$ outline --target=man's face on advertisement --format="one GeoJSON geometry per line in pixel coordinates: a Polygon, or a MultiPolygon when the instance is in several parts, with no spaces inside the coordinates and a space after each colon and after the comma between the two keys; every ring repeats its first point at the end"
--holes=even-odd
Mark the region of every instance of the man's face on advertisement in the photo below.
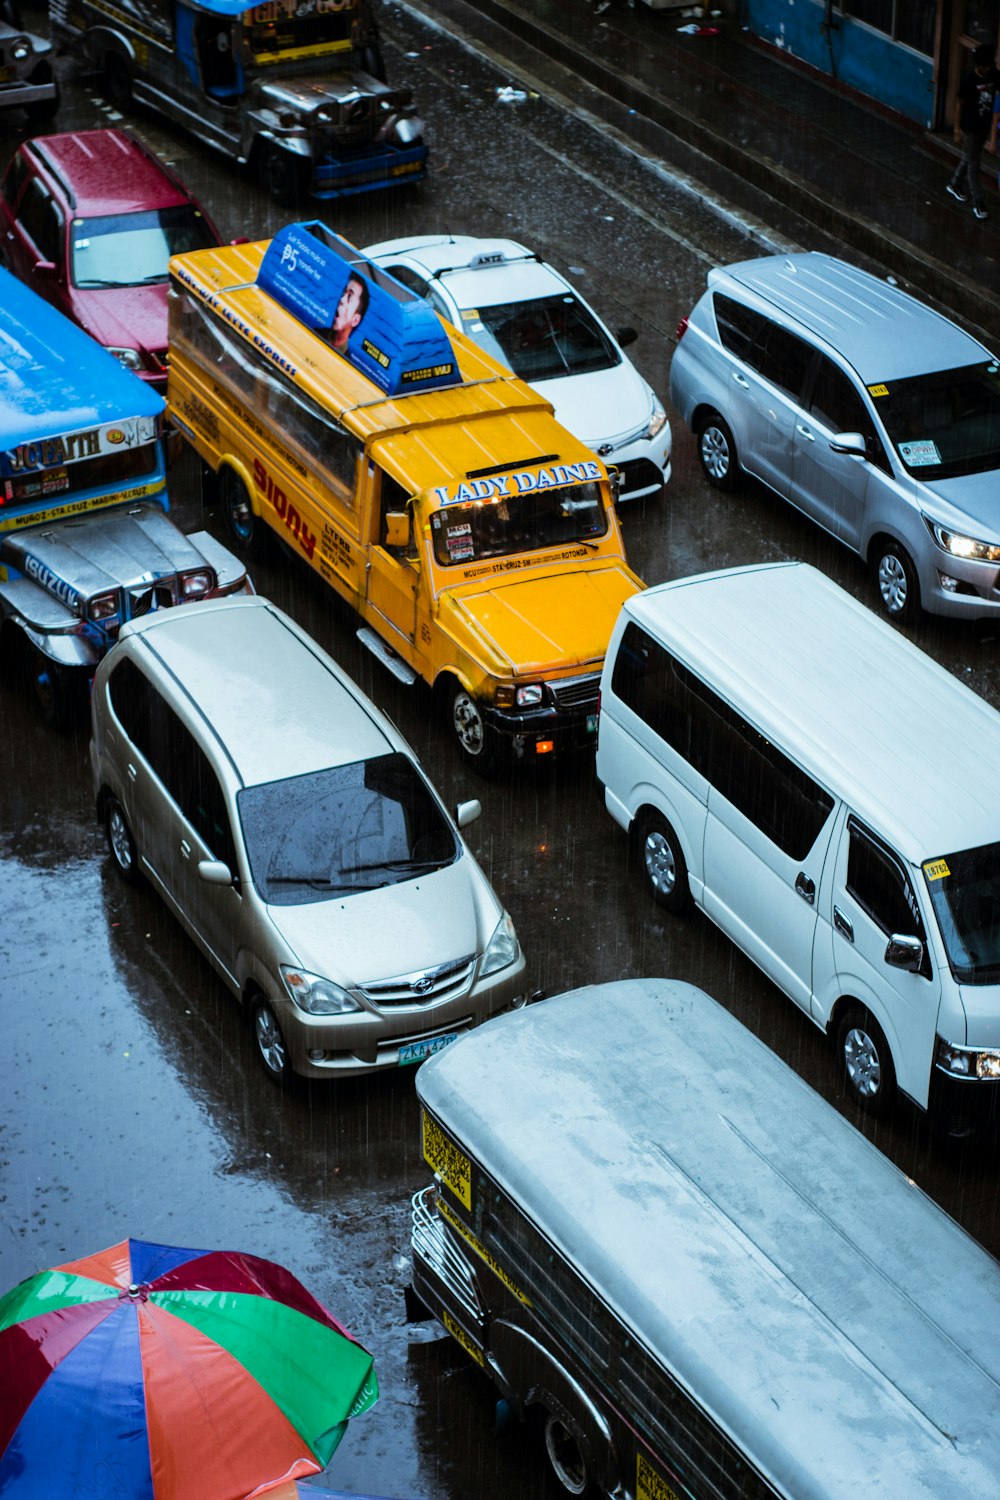
{"type": "Polygon", "coordinates": [[[362,286],[357,277],[351,276],[340,298],[332,327],[333,343],[338,346],[344,345],[353,329],[357,327],[361,317],[362,286]]]}

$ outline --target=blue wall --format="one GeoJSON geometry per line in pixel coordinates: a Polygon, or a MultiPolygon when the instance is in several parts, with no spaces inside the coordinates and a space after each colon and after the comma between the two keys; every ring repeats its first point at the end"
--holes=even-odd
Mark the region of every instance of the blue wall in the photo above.
{"type": "Polygon", "coordinates": [[[831,76],[831,46],[836,79],[924,126],[931,127],[934,103],[932,59],[892,42],[882,34],[854,20],[834,14],[836,25],[827,35],[821,28],[826,9],[821,0],[741,0],[741,21],[753,34],[831,76]]]}

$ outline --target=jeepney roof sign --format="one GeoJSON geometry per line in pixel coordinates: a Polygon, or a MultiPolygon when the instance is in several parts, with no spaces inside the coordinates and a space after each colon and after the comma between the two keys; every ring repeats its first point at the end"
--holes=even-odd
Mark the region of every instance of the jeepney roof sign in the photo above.
{"type": "Polygon", "coordinates": [[[275,236],[265,252],[257,277],[257,284],[390,396],[460,383],[461,375],[443,324],[430,305],[317,221],[288,225],[275,236]]]}

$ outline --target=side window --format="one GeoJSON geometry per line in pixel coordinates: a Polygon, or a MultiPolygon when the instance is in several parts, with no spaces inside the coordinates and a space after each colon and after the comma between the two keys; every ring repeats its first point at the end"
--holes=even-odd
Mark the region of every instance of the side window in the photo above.
{"type": "Polygon", "coordinates": [[[26,188],[21,206],[20,217],[25,230],[42,259],[61,265],[64,258],[61,217],[51,197],[35,178],[26,188]]]}
{"type": "Polygon", "coordinates": [[[387,268],[392,276],[411,291],[422,298],[427,298],[428,290],[427,283],[424,278],[407,266],[403,265],[395,265],[387,268]]]}
{"type": "Polygon", "coordinates": [[[800,399],[815,351],[804,340],[776,324],[767,323],[761,335],[750,349],[749,362],[765,378],[796,400],[800,399]]]}
{"type": "Polygon", "coordinates": [[[453,312],[433,286],[429,286],[426,293],[427,300],[436,313],[449,322],[454,322],[455,318],[453,312]]]}
{"type": "Polygon", "coordinates": [[[216,858],[227,863],[232,871],[236,871],[235,855],[228,811],[220,783],[204,752],[173,710],[158,695],[154,717],[158,727],[155,769],[183,815],[216,858]]]}
{"type": "Polygon", "coordinates": [[[149,681],[130,658],[126,657],[112,670],[108,680],[108,692],[113,712],[132,743],[148,761],[151,757],[153,688],[149,681]]]}
{"type": "Polygon", "coordinates": [[[767,321],[764,316],[729,297],[716,293],[713,300],[717,326],[721,342],[730,353],[744,361],[748,360],[750,347],[761,334],[767,321]]]}
{"type": "Polygon", "coordinates": [[[623,634],[612,677],[612,690],[722,795],[791,858],[804,858],[812,847],[833,807],[833,798],[720,697],[631,621],[623,634]]]}
{"type": "Polygon", "coordinates": [[[911,883],[900,863],[883,845],[852,819],[848,826],[849,842],[847,889],[850,894],[887,936],[896,933],[925,939],[925,931],[911,883]]]}
{"type": "Polygon", "coordinates": [[[860,431],[866,440],[869,459],[883,469],[889,468],[882,443],[877,434],[874,423],[861,395],[847,375],[827,356],[820,354],[817,361],[810,402],[810,413],[833,433],[860,431]]]}

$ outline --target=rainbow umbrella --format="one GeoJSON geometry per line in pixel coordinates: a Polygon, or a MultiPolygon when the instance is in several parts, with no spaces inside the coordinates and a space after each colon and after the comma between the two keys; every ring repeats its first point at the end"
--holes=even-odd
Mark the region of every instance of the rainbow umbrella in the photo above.
{"type": "Polygon", "coordinates": [[[286,1479],[317,1473],[329,1463],[350,1418],[373,1405],[379,1391],[371,1357],[293,1275],[278,1265],[248,1254],[183,1249],[129,1239],[93,1256],[31,1276],[0,1299],[0,1495],[6,1500],[67,1500],[96,1495],[107,1500],[238,1500],[286,1479]]]}

